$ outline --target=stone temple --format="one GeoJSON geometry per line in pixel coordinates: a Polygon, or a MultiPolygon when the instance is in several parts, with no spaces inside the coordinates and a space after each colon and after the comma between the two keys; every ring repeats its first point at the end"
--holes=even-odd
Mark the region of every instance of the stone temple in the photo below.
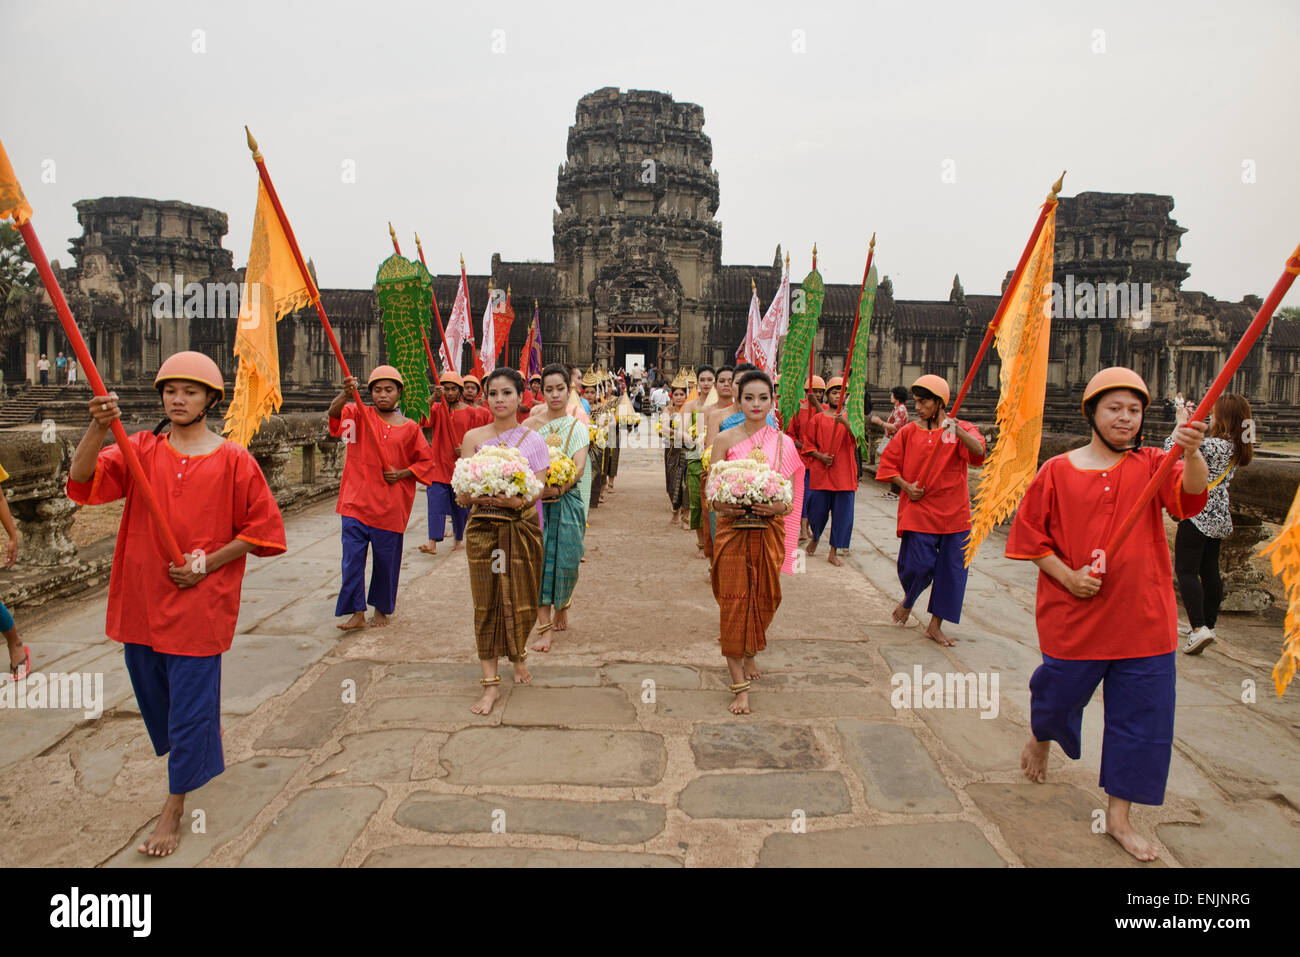
{"type": "MultiPolygon", "coordinates": [[[[492,259],[491,274],[468,277],[476,328],[489,289],[510,286],[518,317],[510,333],[508,362],[517,363],[535,298],[539,303],[545,360],[618,367],[632,353],[665,370],[729,360],[743,336],[753,278],[764,308],[778,288],[781,248],[768,265],[723,264],[718,177],[702,108],[658,92],[604,88],[580,98],[557,179],[552,264],[492,259]]],[[[1254,295],[1232,304],[1180,288],[1190,268],[1177,259],[1181,235],[1170,195],[1091,193],[1060,197],[1054,272],[1068,305],[1052,322],[1047,418],[1071,421],[1084,383],[1100,367],[1119,363],[1138,369],[1158,396],[1202,395],[1261,303],[1254,295]],[[1135,319],[1138,295],[1118,312],[1104,294],[1089,301],[1093,288],[1125,293],[1149,288],[1149,307],[1135,319]]],[[[188,347],[211,355],[233,381],[234,311],[155,319],[153,284],[175,280],[238,283],[242,275],[221,243],[228,225],[225,213],[180,202],[106,197],[76,203],[83,234],[71,244],[77,265],[58,274],[105,377],[124,394],[147,388],[160,357],[188,347]]],[[[995,310],[1001,290],[967,295],[956,275],[947,300],[898,299],[888,276],[881,281],[872,327],[869,379],[878,408],[889,388],[931,371],[959,384],[995,310]]],[[[1300,424],[1300,323],[1278,316],[1232,383],[1264,412],[1265,433],[1300,424]]],[[[313,309],[280,322],[278,332],[287,409],[317,407],[341,379],[313,309]]],[[[350,366],[359,373],[384,360],[381,318],[373,289],[322,288],[322,298],[350,366]]],[[[69,352],[51,308],[37,311],[7,346],[1,368],[7,385],[34,381],[39,353],[69,352]]],[[[857,282],[836,283],[827,278],[827,293],[816,345],[818,372],[831,375],[842,368],[856,304],[857,282]]],[[[995,352],[972,389],[968,409],[990,414],[998,392],[995,352]]],[[[435,276],[434,291],[446,318],[459,276],[435,276]]],[[[791,272],[795,284],[807,268],[808,251],[800,250],[791,272]]]]}

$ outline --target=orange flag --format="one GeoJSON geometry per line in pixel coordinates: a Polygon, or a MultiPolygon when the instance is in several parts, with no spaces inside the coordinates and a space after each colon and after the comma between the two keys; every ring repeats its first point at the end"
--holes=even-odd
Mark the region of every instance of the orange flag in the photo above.
{"type": "Polygon", "coordinates": [[[302,275],[265,186],[259,179],[253,234],[243,288],[234,351],[239,363],[234,390],[223,430],[232,440],[246,447],[261,426],[282,404],[276,323],[285,316],[312,303],[319,293],[302,275]]]}
{"type": "Polygon", "coordinates": [[[1261,548],[1259,554],[1270,558],[1273,573],[1281,579],[1288,598],[1288,607],[1285,618],[1282,654],[1272,672],[1277,694],[1281,696],[1296,673],[1300,657],[1300,491],[1298,491],[1283,525],[1276,536],[1261,548]]]}
{"type": "Polygon", "coordinates": [[[1054,201],[1017,287],[1008,290],[1008,306],[994,338],[1001,362],[1000,375],[1001,392],[997,411],[998,439],[982,468],[965,558],[968,567],[977,549],[992,528],[1014,512],[1036,472],[1042,432],[1051,320],[1055,217],[1058,206],[1054,201]]]}
{"type": "Polygon", "coordinates": [[[32,209],[21,188],[2,143],[0,143],[0,221],[13,218],[15,227],[23,226],[31,217],[32,209]]]}

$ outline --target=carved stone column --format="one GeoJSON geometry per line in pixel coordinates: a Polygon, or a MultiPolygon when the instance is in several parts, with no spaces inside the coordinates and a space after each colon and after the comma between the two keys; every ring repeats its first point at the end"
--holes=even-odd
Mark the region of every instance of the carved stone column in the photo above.
{"type": "Polygon", "coordinates": [[[1267,577],[1251,560],[1262,541],[1269,536],[1258,517],[1233,512],[1234,533],[1221,543],[1220,564],[1224,581],[1224,598],[1221,610],[1239,612],[1259,612],[1273,605],[1272,595],[1263,585],[1267,577]]]}

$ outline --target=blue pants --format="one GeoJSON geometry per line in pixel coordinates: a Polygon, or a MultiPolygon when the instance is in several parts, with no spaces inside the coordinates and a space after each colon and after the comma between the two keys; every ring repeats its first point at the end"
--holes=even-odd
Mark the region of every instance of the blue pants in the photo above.
{"type": "Polygon", "coordinates": [[[943,621],[959,623],[967,579],[967,569],[964,563],[964,550],[970,531],[942,534],[906,531],[901,534],[900,550],[897,563],[899,579],[905,591],[903,606],[910,609],[923,591],[933,583],[928,608],[929,612],[943,621]]]}
{"type": "Polygon", "coordinates": [[[224,770],[220,721],[221,655],[191,657],[158,652],[146,645],[126,643],[124,647],[125,662],[142,717],[157,755],[168,755],[169,793],[177,795],[186,794],[199,788],[224,770]]]}
{"type": "Polygon", "coordinates": [[[1099,785],[1112,797],[1149,805],[1162,805],[1171,761],[1175,703],[1175,652],[1149,657],[1097,660],[1065,660],[1043,655],[1043,662],[1030,678],[1032,732],[1038,741],[1056,740],[1072,760],[1081,756],[1081,723],[1083,710],[1099,684],[1103,684],[1104,724],[1099,785]]]}
{"type": "Polygon", "coordinates": [[[371,527],[350,516],[342,516],[342,583],[336,606],[336,616],[366,611],[367,602],[384,615],[392,614],[395,607],[403,544],[403,534],[371,527]],[[373,566],[368,596],[363,595],[367,548],[373,549],[373,566]]]}
{"type": "Polygon", "coordinates": [[[854,518],[855,490],[836,491],[816,489],[805,494],[806,509],[813,543],[819,542],[829,517],[831,521],[830,546],[837,549],[847,549],[850,544],[854,518]]]}
{"type": "Polygon", "coordinates": [[[803,489],[802,515],[807,519],[808,513],[808,500],[811,493],[811,474],[810,469],[805,468],[805,473],[803,489]]]}
{"type": "Polygon", "coordinates": [[[429,539],[440,543],[444,538],[446,519],[450,515],[455,540],[459,542],[463,540],[469,509],[455,505],[454,496],[449,483],[433,483],[427,487],[429,539]]]}

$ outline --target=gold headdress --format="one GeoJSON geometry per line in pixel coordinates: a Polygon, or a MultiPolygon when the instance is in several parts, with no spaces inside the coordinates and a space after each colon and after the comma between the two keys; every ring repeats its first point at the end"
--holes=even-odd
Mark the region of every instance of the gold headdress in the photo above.
{"type": "Polygon", "coordinates": [[[672,382],[670,388],[671,390],[682,389],[689,391],[690,387],[690,381],[687,377],[685,370],[679,370],[672,382]]]}
{"type": "Polygon", "coordinates": [[[581,380],[584,387],[591,386],[593,387],[599,385],[599,379],[595,370],[594,367],[586,372],[581,380]]]}

